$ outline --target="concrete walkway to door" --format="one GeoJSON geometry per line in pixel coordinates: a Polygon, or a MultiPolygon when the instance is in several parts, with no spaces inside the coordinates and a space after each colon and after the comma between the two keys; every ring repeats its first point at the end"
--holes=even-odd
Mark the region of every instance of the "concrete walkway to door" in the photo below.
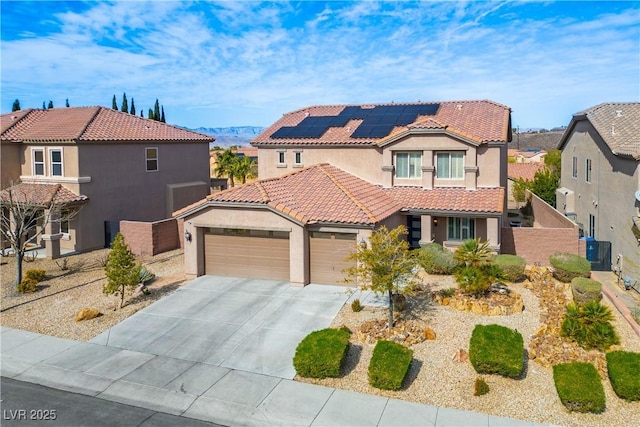
{"type": "MultiPolygon", "coordinates": [[[[302,288],[291,287],[287,282],[204,276],[189,283],[174,293],[151,305],[87,343],[68,340],[7,328],[1,328],[1,375],[7,377],[185,417],[185,426],[191,418],[227,425],[407,425],[478,425],[487,426],[510,425],[536,425],[532,422],[508,419],[477,413],[419,404],[292,381],[295,374],[292,361],[296,346],[311,331],[327,327],[349,297],[345,287],[312,285],[302,288]]],[[[354,294],[364,302],[373,299],[372,295],[354,294]]]]}

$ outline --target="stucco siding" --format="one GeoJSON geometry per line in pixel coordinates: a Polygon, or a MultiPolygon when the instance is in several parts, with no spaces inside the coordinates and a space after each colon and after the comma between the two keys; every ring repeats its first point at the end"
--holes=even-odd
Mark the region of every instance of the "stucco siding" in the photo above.
{"type": "Polygon", "coordinates": [[[17,182],[21,173],[21,161],[20,148],[19,144],[6,143],[2,142],[0,146],[0,172],[1,176],[0,185],[0,190],[8,187],[13,183],[17,182]]]}

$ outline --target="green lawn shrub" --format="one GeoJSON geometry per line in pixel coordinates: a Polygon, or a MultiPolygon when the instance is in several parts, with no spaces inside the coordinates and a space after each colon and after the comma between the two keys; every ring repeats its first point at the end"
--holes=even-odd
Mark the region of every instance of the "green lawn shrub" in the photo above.
{"type": "Polygon", "coordinates": [[[401,388],[402,383],[411,363],[413,355],[413,350],[394,342],[383,340],[379,340],[374,348],[371,360],[368,369],[369,384],[374,387],[385,390],[397,390],[401,388]]]}
{"type": "Polygon", "coordinates": [[[487,394],[490,390],[488,385],[484,379],[480,377],[479,377],[475,379],[474,388],[474,396],[479,396],[487,394]]]}
{"type": "Polygon", "coordinates": [[[590,363],[575,362],[571,363],[560,364],[553,366],[553,376],[556,389],[561,402],[571,411],[580,412],[588,412],[599,413],[605,411],[605,395],[602,383],[596,368],[590,363]]]}
{"type": "Polygon", "coordinates": [[[524,344],[522,335],[518,332],[503,326],[493,324],[491,325],[476,325],[474,329],[470,340],[469,355],[470,360],[475,370],[481,374],[496,374],[511,378],[518,378],[522,373],[524,366],[524,344]]]}
{"type": "Polygon", "coordinates": [[[578,304],[583,304],[594,301],[599,302],[602,298],[602,285],[600,282],[584,277],[577,277],[571,280],[571,288],[574,302],[578,304]]]}
{"type": "Polygon", "coordinates": [[[613,388],[615,392],[619,397],[628,401],[640,401],[640,353],[625,351],[614,351],[606,354],[608,374],[613,388]]]}
{"type": "Polygon", "coordinates": [[[454,253],[437,243],[429,243],[422,247],[421,247],[418,258],[420,264],[426,272],[430,274],[449,275],[453,273],[458,266],[458,262],[454,258],[454,253]]]}
{"type": "Polygon", "coordinates": [[[303,377],[323,379],[329,377],[336,377],[340,375],[340,369],[347,353],[351,332],[346,328],[334,329],[329,328],[312,332],[301,341],[296,350],[293,361],[297,374],[303,377]]]}
{"type": "Polygon", "coordinates": [[[46,277],[46,273],[45,270],[39,269],[28,269],[24,274],[24,279],[31,279],[36,281],[37,282],[43,281],[46,277]]]}
{"type": "Polygon", "coordinates": [[[590,262],[584,257],[569,253],[558,252],[550,257],[550,263],[554,269],[553,274],[556,279],[564,283],[569,283],[576,277],[590,278],[591,267],[590,262]]]}
{"type": "Polygon", "coordinates": [[[499,267],[503,273],[503,277],[507,280],[512,282],[516,281],[521,278],[524,274],[526,263],[525,259],[519,256],[507,254],[501,254],[494,257],[493,263],[499,267]]]}
{"type": "Polygon", "coordinates": [[[605,352],[611,345],[619,344],[619,338],[616,333],[615,329],[611,323],[613,317],[610,309],[596,301],[593,301],[586,304],[570,304],[566,306],[566,312],[561,329],[562,335],[571,338],[586,350],[597,349],[605,352]]]}

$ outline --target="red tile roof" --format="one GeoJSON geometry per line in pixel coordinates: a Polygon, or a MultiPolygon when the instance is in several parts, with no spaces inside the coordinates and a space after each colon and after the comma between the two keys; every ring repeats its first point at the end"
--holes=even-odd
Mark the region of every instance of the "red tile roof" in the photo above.
{"type": "Polygon", "coordinates": [[[504,189],[500,188],[479,188],[475,190],[468,190],[465,188],[457,187],[426,189],[419,187],[393,187],[384,190],[405,209],[426,210],[435,211],[452,212],[499,213],[503,212],[504,193],[504,189]]]}
{"type": "MultiPolygon", "coordinates": [[[[414,122],[406,126],[396,126],[389,135],[379,138],[353,138],[350,134],[364,121],[360,119],[351,119],[343,126],[329,127],[323,135],[318,138],[274,138],[270,136],[283,127],[291,127],[297,125],[308,116],[336,116],[347,107],[355,107],[351,105],[312,106],[288,113],[265,130],[252,141],[252,145],[256,146],[299,145],[381,145],[407,133],[425,131],[438,131],[447,132],[480,143],[495,141],[508,141],[510,133],[510,109],[503,105],[487,100],[478,101],[451,101],[437,103],[441,105],[434,116],[418,116],[414,122]]],[[[360,105],[361,109],[387,105],[426,105],[435,103],[416,102],[403,104],[382,104],[360,105]]]]}
{"type": "Polygon", "coordinates": [[[263,204],[281,212],[304,224],[317,223],[333,223],[363,225],[374,225],[404,208],[412,209],[488,213],[501,213],[503,209],[504,191],[500,188],[484,188],[471,191],[461,188],[442,188],[429,190],[413,187],[399,187],[386,189],[363,180],[329,164],[319,164],[276,178],[264,180],[233,188],[209,196],[204,200],[174,213],[174,216],[186,216],[205,206],[232,204],[263,204]]]}
{"type": "Polygon", "coordinates": [[[5,141],[20,142],[79,142],[102,141],[157,141],[178,142],[182,141],[197,142],[210,142],[215,141],[213,137],[159,122],[103,107],[74,107],[42,110],[26,110],[2,115],[0,119],[2,130],[1,139],[5,141]]]}
{"type": "Polygon", "coordinates": [[[508,178],[514,180],[518,179],[522,179],[530,181],[533,181],[536,172],[545,168],[545,165],[542,163],[508,163],[508,178]]]}
{"type": "Polygon", "coordinates": [[[53,202],[58,205],[82,204],[88,201],[88,197],[83,195],[78,195],[75,193],[59,184],[41,184],[21,183],[6,189],[0,191],[0,199],[4,204],[12,200],[21,204],[26,204],[45,207],[49,206],[53,202]]]}

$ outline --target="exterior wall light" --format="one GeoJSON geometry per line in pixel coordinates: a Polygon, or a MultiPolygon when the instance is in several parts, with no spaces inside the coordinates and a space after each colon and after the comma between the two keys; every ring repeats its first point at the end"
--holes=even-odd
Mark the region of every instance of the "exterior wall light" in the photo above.
{"type": "Polygon", "coordinates": [[[189,230],[185,230],[184,233],[185,239],[187,242],[191,242],[192,238],[192,236],[189,230]]]}
{"type": "Polygon", "coordinates": [[[366,249],[367,247],[367,243],[363,237],[362,236],[359,243],[362,249],[366,249]]]}
{"type": "Polygon", "coordinates": [[[436,217],[435,219],[434,217],[433,222],[434,227],[437,227],[438,223],[438,219],[436,217]]]}

